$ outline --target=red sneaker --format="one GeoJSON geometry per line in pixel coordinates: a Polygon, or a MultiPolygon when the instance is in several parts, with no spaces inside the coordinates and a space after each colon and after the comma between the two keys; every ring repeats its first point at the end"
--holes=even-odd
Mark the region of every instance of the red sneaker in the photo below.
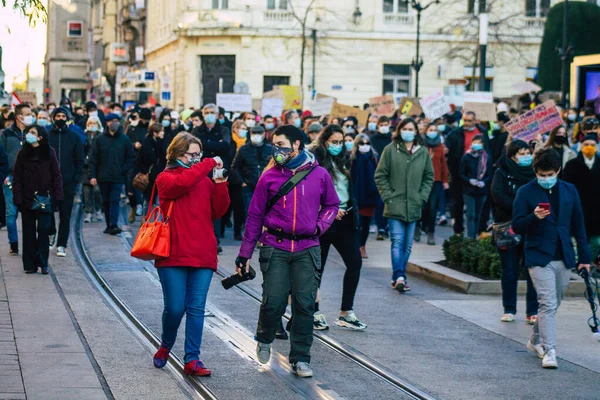
{"type": "Polygon", "coordinates": [[[154,365],[157,368],[163,368],[167,363],[169,356],[169,349],[168,349],[162,345],[161,346],[155,354],[153,359],[154,365]]]}
{"type": "Polygon", "coordinates": [[[188,375],[199,376],[209,376],[211,375],[211,371],[209,369],[205,368],[202,362],[198,360],[193,360],[187,363],[186,362],[184,369],[184,373],[188,375]]]}

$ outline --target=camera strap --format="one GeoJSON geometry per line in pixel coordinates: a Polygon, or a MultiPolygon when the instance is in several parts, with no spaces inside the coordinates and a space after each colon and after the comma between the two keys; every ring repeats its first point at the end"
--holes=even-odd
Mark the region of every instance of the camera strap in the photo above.
{"type": "Polygon", "coordinates": [[[296,173],[285,182],[283,183],[278,192],[274,197],[268,200],[267,205],[265,212],[265,215],[269,213],[272,208],[279,200],[290,192],[315,169],[314,165],[309,168],[300,171],[296,173]]]}

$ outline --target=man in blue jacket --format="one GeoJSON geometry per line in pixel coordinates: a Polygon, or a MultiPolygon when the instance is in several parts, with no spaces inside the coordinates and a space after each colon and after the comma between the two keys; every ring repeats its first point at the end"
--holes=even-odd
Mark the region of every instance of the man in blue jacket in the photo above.
{"type": "Polygon", "coordinates": [[[539,315],[528,343],[527,348],[543,359],[542,364],[543,368],[557,368],[555,347],[556,343],[556,311],[567,289],[570,277],[570,270],[576,267],[577,263],[571,237],[575,238],[577,245],[579,269],[590,269],[590,249],[587,241],[582,208],[578,192],[573,185],[558,179],[562,162],[560,154],[551,148],[544,148],[536,153],[533,164],[537,179],[519,188],[513,206],[513,217],[512,226],[515,232],[523,236],[525,252],[525,263],[538,295],[539,307],[539,315]]]}

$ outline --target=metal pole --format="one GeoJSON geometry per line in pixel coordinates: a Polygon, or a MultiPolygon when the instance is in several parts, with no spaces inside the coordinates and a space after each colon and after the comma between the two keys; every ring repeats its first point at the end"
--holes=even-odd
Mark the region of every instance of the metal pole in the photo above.
{"type": "Polygon", "coordinates": [[[312,52],[312,90],[315,91],[316,89],[316,53],[317,37],[317,33],[316,29],[313,29],[312,32],[313,47],[312,52]]]}
{"type": "Polygon", "coordinates": [[[415,89],[415,97],[419,97],[419,73],[421,66],[419,65],[420,63],[419,59],[420,49],[420,30],[421,12],[419,9],[417,12],[417,30],[416,53],[416,58],[414,67],[415,67],[416,78],[415,89]]]}
{"type": "Polygon", "coordinates": [[[561,56],[562,60],[561,87],[561,102],[564,107],[568,107],[567,94],[567,88],[568,58],[569,58],[568,53],[568,0],[565,0],[564,3],[563,29],[562,48],[562,52],[561,56]]]}
{"type": "Polygon", "coordinates": [[[479,91],[486,91],[486,56],[488,36],[488,23],[489,21],[487,13],[483,12],[484,13],[480,13],[480,30],[479,34],[480,54],[480,78],[479,91]]]}

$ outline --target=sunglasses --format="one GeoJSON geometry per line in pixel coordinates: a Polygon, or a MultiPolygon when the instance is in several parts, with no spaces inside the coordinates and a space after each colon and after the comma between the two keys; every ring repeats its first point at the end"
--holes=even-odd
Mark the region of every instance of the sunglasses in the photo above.
{"type": "Polygon", "coordinates": [[[362,141],[364,142],[360,142],[359,145],[370,145],[370,142],[362,141]]]}

